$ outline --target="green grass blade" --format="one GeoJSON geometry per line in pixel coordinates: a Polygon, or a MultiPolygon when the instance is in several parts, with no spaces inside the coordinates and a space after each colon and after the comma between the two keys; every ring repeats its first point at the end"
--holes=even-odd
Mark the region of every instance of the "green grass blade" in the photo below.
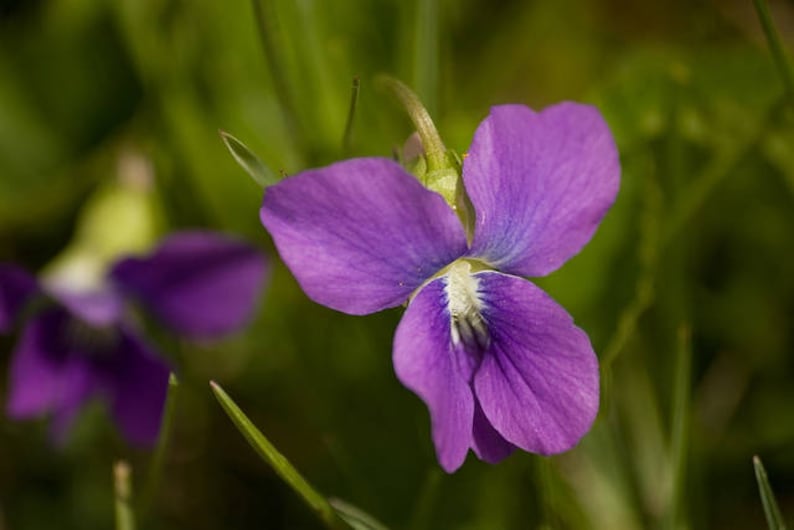
{"type": "Polygon", "coordinates": [[[602,376],[609,380],[612,365],[636,331],[640,319],[645,312],[653,303],[655,296],[655,283],[658,266],[662,211],[662,197],[660,188],[655,176],[649,175],[645,181],[645,192],[643,196],[643,212],[640,222],[640,242],[638,248],[638,258],[641,269],[636,283],[634,296],[628,305],[621,311],[616,329],[608,342],[601,360],[602,376]]]}
{"type": "Polygon", "coordinates": [[[438,0],[418,0],[416,7],[416,13],[414,47],[414,85],[419,96],[430,114],[434,116],[437,111],[439,60],[439,9],[438,0]]]}
{"type": "Polygon", "coordinates": [[[135,530],[135,521],[132,504],[131,468],[125,461],[119,461],[114,464],[113,469],[115,500],[115,508],[116,530],[135,530]]]}
{"type": "Polygon", "coordinates": [[[418,496],[411,521],[410,529],[415,530],[425,530],[431,527],[433,509],[438,499],[440,486],[443,478],[441,472],[436,468],[431,468],[428,472],[418,496]]]}
{"type": "Polygon", "coordinates": [[[769,483],[766,471],[760,458],[757,455],[753,457],[753,464],[756,478],[768,526],[770,530],[785,530],[786,526],[784,522],[779,508],[773,492],[769,483]]]}
{"type": "Polygon", "coordinates": [[[221,138],[229,151],[235,160],[253,179],[260,187],[265,188],[278,182],[277,175],[260,160],[247,146],[230,134],[224,131],[219,131],[221,138]]]}
{"type": "Polygon", "coordinates": [[[264,461],[270,465],[273,469],[303,500],[327,528],[334,530],[348,529],[349,527],[339,516],[327,499],[310,485],[303,477],[291,464],[270,442],[256,427],[220,386],[211,381],[210,386],[215,396],[226,413],[244,437],[264,461]]]}
{"type": "Polygon", "coordinates": [[[165,458],[165,454],[169,444],[171,436],[175,405],[179,386],[178,380],[172,372],[169,378],[169,382],[166,400],[164,407],[163,418],[158,440],[150,464],[146,480],[146,484],[139,507],[139,512],[144,520],[150,508],[154,499],[161,480],[165,458]]]}
{"type": "Polygon", "coordinates": [[[756,12],[763,28],[766,37],[774,60],[782,78],[786,91],[790,98],[794,98],[794,74],[787,58],[780,38],[771,16],[766,0],[753,0],[756,12]]]}
{"type": "Polygon", "coordinates": [[[286,39],[274,6],[272,0],[252,0],[252,3],[261,41],[270,70],[276,95],[280,103],[286,127],[294,143],[304,156],[306,149],[306,139],[305,130],[299,115],[297,105],[294,99],[295,87],[291,78],[289,67],[290,62],[286,54],[289,44],[286,39]]]}
{"type": "Polygon", "coordinates": [[[679,330],[674,372],[671,447],[672,486],[668,516],[668,528],[678,528],[679,521],[683,520],[685,493],[688,445],[689,437],[691,381],[691,330],[683,324],[679,330]]]}
{"type": "Polygon", "coordinates": [[[340,516],[346,522],[355,530],[389,530],[384,525],[359,508],[340,499],[332,498],[328,500],[340,516]]]}
{"type": "Polygon", "coordinates": [[[342,148],[343,156],[348,156],[352,148],[352,132],[355,115],[360,89],[360,81],[358,75],[353,78],[350,103],[343,137],[342,148]]]}

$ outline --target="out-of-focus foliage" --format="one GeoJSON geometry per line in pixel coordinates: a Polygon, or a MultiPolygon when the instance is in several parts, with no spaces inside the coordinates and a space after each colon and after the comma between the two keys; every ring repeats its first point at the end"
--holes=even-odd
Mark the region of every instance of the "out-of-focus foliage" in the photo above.
{"type": "MultiPolygon", "coordinates": [[[[214,346],[190,346],[172,341],[168,352],[181,365],[180,384],[160,483],[147,510],[138,514],[141,528],[317,528],[318,524],[297,498],[245,443],[209,393],[207,380],[220,381],[256,425],[320,491],[352,502],[391,528],[521,529],[526,528],[760,528],[765,524],[750,457],[761,454],[785,519],[794,519],[794,113],[749,1],[706,2],[602,0],[520,1],[274,0],[221,2],[205,0],[3,0],[0,4],[0,259],[39,270],[72,241],[78,214],[90,195],[117,177],[119,160],[130,151],[143,153],[154,166],[162,229],[202,226],[235,232],[268,250],[276,264],[260,313],[246,333],[214,346]],[[443,475],[434,459],[426,408],[394,378],[389,353],[400,309],[360,318],[339,314],[309,301],[283,266],[257,217],[262,192],[229,156],[217,129],[232,132],[274,170],[288,174],[340,159],[352,78],[358,74],[362,86],[352,136],[352,155],[389,155],[413,131],[393,101],[373,87],[375,74],[386,72],[418,88],[448,146],[464,153],[477,124],[495,103],[520,102],[537,108],[567,98],[598,104],[615,134],[621,154],[624,179],[618,200],[589,246],[557,273],[537,281],[573,314],[602,358],[603,408],[594,429],[573,452],[550,459],[518,453],[496,467],[470,459],[456,475],[443,475]]],[[[136,495],[142,496],[151,454],[125,447],[98,406],[83,416],[68,445],[51,447],[44,423],[0,421],[0,529],[106,529],[113,522],[112,462],[122,457],[132,463],[136,495]]],[[[789,51],[794,43],[794,8],[780,1],[771,9],[789,51]]],[[[12,337],[0,339],[0,404],[4,398],[12,337]]]]}

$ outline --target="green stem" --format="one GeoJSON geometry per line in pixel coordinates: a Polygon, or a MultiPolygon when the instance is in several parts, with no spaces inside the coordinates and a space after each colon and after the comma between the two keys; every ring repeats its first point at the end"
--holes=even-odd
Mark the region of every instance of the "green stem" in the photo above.
{"type": "Polygon", "coordinates": [[[389,76],[379,76],[376,81],[380,85],[389,90],[400,102],[406,110],[421,139],[429,171],[439,170],[448,167],[447,151],[427,110],[414,92],[403,83],[389,76]]]}
{"type": "Polygon", "coordinates": [[[119,461],[114,464],[113,471],[114,481],[116,530],[135,530],[135,520],[133,511],[131,506],[132,502],[131,469],[129,465],[123,461],[119,461]]]}
{"type": "Polygon", "coordinates": [[[787,93],[790,98],[794,98],[794,74],[787,58],[779,35],[772,19],[766,0],[753,0],[756,11],[762,26],[775,62],[782,78],[787,93]]]}
{"type": "Polygon", "coordinates": [[[343,135],[342,150],[344,157],[350,154],[352,142],[352,132],[355,115],[360,89],[360,81],[357,75],[353,79],[350,102],[344,133],[343,135]]]}

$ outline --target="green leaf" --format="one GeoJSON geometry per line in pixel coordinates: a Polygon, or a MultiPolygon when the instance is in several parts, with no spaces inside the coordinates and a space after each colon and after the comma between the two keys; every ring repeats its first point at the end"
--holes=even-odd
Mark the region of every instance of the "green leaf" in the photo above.
{"type": "Polygon", "coordinates": [[[219,131],[221,138],[229,151],[236,161],[253,179],[260,187],[265,188],[278,182],[277,175],[260,160],[247,146],[230,134],[224,131],[219,131]]]}
{"type": "Polygon", "coordinates": [[[237,428],[263,460],[270,465],[277,474],[295,491],[322,522],[331,530],[341,530],[350,528],[339,516],[327,499],[309,484],[303,477],[291,464],[256,427],[220,386],[214,382],[210,382],[211,389],[222,407],[237,428]]]}
{"type": "Polygon", "coordinates": [[[753,457],[753,462],[757,483],[758,481],[759,490],[767,521],[768,526],[770,530],[785,530],[786,526],[784,522],[779,508],[773,492],[769,483],[765,469],[760,458],[757,455],[753,457]]]}
{"type": "Polygon", "coordinates": [[[336,498],[330,498],[329,502],[341,517],[346,522],[355,530],[388,530],[387,527],[359,508],[340,499],[336,498]]]}

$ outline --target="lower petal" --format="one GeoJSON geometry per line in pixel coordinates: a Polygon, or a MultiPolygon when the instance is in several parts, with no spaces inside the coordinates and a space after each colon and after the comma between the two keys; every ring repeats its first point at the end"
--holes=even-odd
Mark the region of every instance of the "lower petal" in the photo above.
{"type": "Polygon", "coordinates": [[[66,318],[65,312],[58,310],[51,310],[32,318],[25,327],[13,353],[9,371],[9,394],[6,406],[8,415],[13,418],[26,418],[46,413],[57,400],[64,360],[62,354],[57,349],[54,338],[66,318]]]}
{"type": "Polygon", "coordinates": [[[6,410],[10,417],[21,419],[52,413],[53,419],[51,430],[55,441],[63,441],[78,412],[97,390],[96,374],[85,352],[81,352],[69,338],[69,326],[75,322],[68,312],[59,307],[44,312],[29,321],[13,355],[10,371],[10,391],[6,410]]]}
{"type": "Polygon", "coordinates": [[[450,318],[447,307],[443,280],[437,279],[423,288],[410,303],[396,331],[393,358],[395,371],[400,381],[419,396],[429,408],[431,419],[433,439],[440,464],[449,473],[461,466],[472,443],[474,400],[470,386],[461,370],[461,366],[456,357],[460,354],[452,344],[450,336],[450,318]]]}
{"type": "Polygon", "coordinates": [[[480,459],[489,463],[498,463],[512,453],[516,447],[512,444],[504,439],[492,426],[482,410],[481,405],[477,401],[475,409],[473,427],[473,443],[472,448],[475,453],[480,459]]]}
{"type": "Polygon", "coordinates": [[[527,451],[546,455],[565,451],[573,447],[590,428],[597,413],[599,402],[599,375],[597,359],[586,334],[576,326],[569,314],[543,291],[525,279],[494,272],[477,273],[483,300],[483,317],[487,323],[491,339],[474,380],[475,392],[487,420],[505,440],[527,451]]]}
{"type": "Polygon", "coordinates": [[[112,387],[110,388],[113,416],[126,439],[134,444],[150,446],[156,442],[160,428],[167,394],[170,367],[140,339],[125,329],[122,334],[118,348],[114,355],[108,378],[112,387]]]}

